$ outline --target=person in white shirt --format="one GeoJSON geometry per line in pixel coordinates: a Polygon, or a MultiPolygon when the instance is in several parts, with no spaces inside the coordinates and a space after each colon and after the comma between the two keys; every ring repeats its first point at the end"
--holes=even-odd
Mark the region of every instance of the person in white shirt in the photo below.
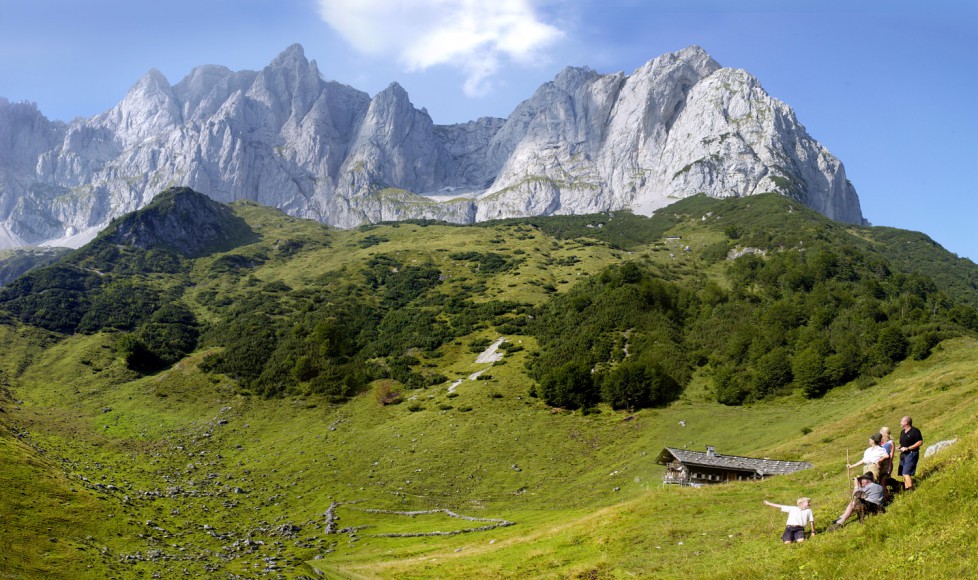
{"type": "Polygon", "coordinates": [[[814,516],[810,507],[811,499],[803,496],[797,500],[797,506],[789,506],[771,503],[765,499],[763,503],[768,506],[778,508],[783,512],[788,513],[785,531],[782,535],[782,539],[785,544],[789,544],[793,542],[803,542],[805,539],[805,525],[811,525],[811,535],[815,535],[814,516]]]}
{"type": "Polygon", "coordinates": [[[847,464],[847,468],[851,469],[860,465],[865,465],[864,473],[872,473],[874,482],[880,480],[880,463],[887,458],[887,451],[880,444],[882,438],[880,434],[876,433],[869,438],[869,446],[864,453],[863,459],[856,463],[851,465],[847,464]]]}

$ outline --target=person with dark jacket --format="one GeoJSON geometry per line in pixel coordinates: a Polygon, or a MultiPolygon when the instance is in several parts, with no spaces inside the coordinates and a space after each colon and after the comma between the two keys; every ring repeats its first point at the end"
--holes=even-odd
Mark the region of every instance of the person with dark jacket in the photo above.
{"type": "Polygon", "coordinates": [[[900,445],[899,450],[901,454],[900,457],[898,475],[902,475],[904,479],[904,486],[905,490],[911,490],[913,485],[912,478],[915,474],[919,456],[919,450],[923,443],[923,438],[920,430],[912,425],[912,418],[909,416],[904,416],[900,422],[902,429],[899,440],[900,445]]]}

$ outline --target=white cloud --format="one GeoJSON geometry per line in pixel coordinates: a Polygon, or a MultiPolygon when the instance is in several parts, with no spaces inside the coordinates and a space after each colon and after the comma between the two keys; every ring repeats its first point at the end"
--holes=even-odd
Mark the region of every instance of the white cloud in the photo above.
{"type": "Polygon", "coordinates": [[[422,70],[438,65],[447,65],[459,68],[466,74],[464,90],[470,97],[484,94],[490,90],[493,77],[507,60],[522,64],[530,64],[539,57],[542,50],[563,36],[562,30],[540,20],[534,8],[534,0],[319,0],[321,17],[359,51],[380,56],[394,56],[409,70],[422,70]]]}

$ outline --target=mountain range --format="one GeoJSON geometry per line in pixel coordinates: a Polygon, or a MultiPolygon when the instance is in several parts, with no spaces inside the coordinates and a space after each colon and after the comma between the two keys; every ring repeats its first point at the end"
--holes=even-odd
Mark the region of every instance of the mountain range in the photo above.
{"type": "Polygon", "coordinates": [[[367,223],[422,218],[464,224],[506,217],[582,214],[626,209],[643,215],[699,192],[721,199],[777,191],[837,221],[864,224],[858,198],[841,162],[810,136],[787,105],[769,96],[754,77],[742,70],[722,67],[702,49],[694,46],[655,58],[632,73],[600,74],[588,68],[568,67],[521,104],[506,119],[486,117],[455,125],[436,125],[425,109],[416,109],[405,90],[395,82],[375,96],[323,78],[315,61],[308,61],[301,46],[293,44],[260,71],[233,71],[221,66],[199,66],[174,86],[156,69],[143,76],[114,108],[94,117],[65,122],[48,120],[33,103],[12,103],[0,97],[0,249],[29,245],[82,246],[114,218],[143,207],[166,186],[188,186],[224,203],[244,198],[281,209],[291,215],[345,228],[367,223]]]}

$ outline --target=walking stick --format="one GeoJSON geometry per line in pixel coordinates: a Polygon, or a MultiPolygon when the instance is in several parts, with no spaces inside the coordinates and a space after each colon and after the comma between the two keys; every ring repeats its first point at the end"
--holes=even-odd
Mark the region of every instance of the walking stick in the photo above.
{"type": "Polygon", "coordinates": [[[846,496],[848,497],[849,484],[851,473],[849,465],[850,461],[849,456],[849,447],[846,450],[846,459],[847,473],[845,482],[846,496]]]}

